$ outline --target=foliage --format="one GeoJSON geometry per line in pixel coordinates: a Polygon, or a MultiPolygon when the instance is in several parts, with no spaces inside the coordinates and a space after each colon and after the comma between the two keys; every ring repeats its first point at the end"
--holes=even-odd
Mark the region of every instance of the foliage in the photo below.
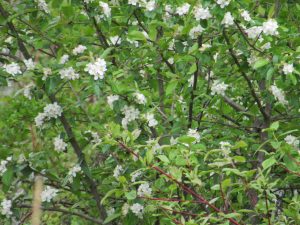
{"type": "Polygon", "coordinates": [[[49,224],[122,224],[126,225],[141,224],[268,224],[276,225],[300,223],[298,190],[300,186],[299,126],[299,60],[300,56],[299,19],[299,1],[267,0],[155,0],[116,0],[110,1],[86,0],[12,0],[0,2],[0,41],[2,48],[0,54],[0,114],[0,128],[1,224],[30,224],[31,206],[34,196],[33,188],[35,177],[43,176],[44,188],[42,194],[42,222],[49,224]]]}

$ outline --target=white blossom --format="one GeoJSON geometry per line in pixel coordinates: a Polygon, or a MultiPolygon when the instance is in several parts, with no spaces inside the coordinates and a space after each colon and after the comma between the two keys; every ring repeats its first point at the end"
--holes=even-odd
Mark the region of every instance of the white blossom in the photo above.
{"type": "Polygon", "coordinates": [[[220,5],[221,8],[223,8],[229,5],[231,0],[217,0],[217,4],[220,5]]]}
{"type": "Polygon", "coordinates": [[[277,35],[278,33],[277,28],[278,30],[278,25],[277,21],[273,19],[269,19],[268,21],[264,22],[262,26],[263,32],[264,34],[269,35],[277,35]]]}
{"type": "Polygon", "coordinates": [[[151,196],[152,190],[149,185],[149,183],[144,183],[140,185],[138,189],[138,193],[137,191],[138,196],[142,196],[140,197],[147,196],[151,196]]]}
{"type": "Polygon", "coordinates": [[[113,45],[116,45],[121,43],[121,37],[119,36],[114,36],[110,37],[110,40],[113,45]]]}
{"type": "Polygon", "coordinates": [[[113,109],[113,103],[118,100],[119,100],[119,95],[109,95],[107,98],[107,102],[111,109],[113,109]]]}
{"type": "Polygon", "coordinates": [[[79,74],[77,73],[76,72],[73,68],[74,67],[69,67],[67,68],[61,69],[59,72],[61,79],[74,80],[79,78],[79,74]]]}
{"type": "Polygon", "coordinates": [[[185,3],[179,7],[176,8],[176,13],[180,16],[187,14],[189,12],[190,4],[186,3],[185,3]]]}
{"type": "Polygon", "coordinates": [[[103,2],[100,1],[99,4],[102,9],[103,12],[106,17],[109,18],[111,15],[111,9],[107,3],[103,2]]]}
{"type": "Polygon", "coordinates": [[[48,105],[44,107],[44,109],[43,113],[39,113],[35,118],[35,122],[37,127],[41,127],[45,121],[46,120],[50,120],[51,118],[55,118],[55,119],[61,116],[62,110],[62,108],[55,102],[52,104],[48,104],[48,105]]]}
{"type": "Polygon", "coordinates": [[[135,97],[135,101],[139,104],[145,105],[147,102],[146,98],[142,93],[136,92],[132,95],[135,97]]]}
{"type": "Polygon", "coordinates": [[[226,12],[222,21],[222,22],[220,23],[225,25],[225,27],[227,27],[234,24],[234,19],[231,13],[230,12],[226,12]]]}
{"type": "Polygon", "coordinates": [[[65,150],[67,146],[67,142],[66,144],[63,139],[60,138],[60,136],[56,137],[54,139],[53,145],[54,143],[54,149],[59,152],[61,152],[65,150]]]}
{"type": "Polygon", "coordinates": [[[52,103],[54,104],[49,104],[44,107],[44,112],[49,119],[51,118],[55,118],[55,119],[59,117],[59,115],[60,117],[62,113],[62,109],[57,103],[57,102],[52,103]]]}
{"type": "Polygon", "coordinates": [[[89,63],[86,66],[84,70],[85,71],[89,73],[90,75],[94,76],[94,80],[103,79],[104,77],[104,75],[107,69],[105,60],[101,58],[97,58],[95,62],[89,63]]]}
{"type": "Polygon", "coordinates": [[[266,43],[261,47],[263,50],[267,50],[271,48],[271,44],[272,43],[268,42],[266,43]]]}
{"type": "Polygon", "coordinates": [[[288,102],[285,98],[284,92],[275,85],[272,85],[270,88],[270,90],[274,96],[275,98],[276,99],[281,103],[284,105],[288,104],[288,102]]]}
{"type": "Polygon", "coordinates": [[[244,9],[241,13],[242,18],[246,21],[248,22],[252,20],[251,19],[249,12],[245,10],[244,9]]]}
{"type": "Polygon", "coordinates": [[[128,4],[132,5],[137,6],[139,2],[139,0],[128,0],[128,4]]]}
{"type": "Polygon", "coordinates": [[[76,164],[78,165],[76,165],[70,169],[68,173],[69,181],[70,182],[72,183],[73,182],[73,178],[75,178],[78,172],[79,173],[81,172],[81,168],[80,165],[76,164]]]}
{"type": "Polygon", "coordinates": [[[123,169],[121,165],[117,165],[114,170],[113,172],[113,176],[116,178],[118,178],[121,174],[123,171],[123,169]]]}
{"type": "Polygon", "coordinates": [[[69,55],[65,54],[60,58],[59,64],[64,64],[69,61],[69,55]]]}
{"type": "Polygon", "coordinates": [[[130,207],[131,206],[127,203],[125,203],[122,207],[121,212],[122,210],[122,215],[125,216],[128,214],[130,207]]]}
{"type": "Polygon", "coordinates": [[[46,80],[48,76],[52,74],[52,72],[51,68],[43,68],[43,72],[44,76],[43,75],[42,80],[46,80]]]}
{"type": "Polygon", "coordinates": [[[246,33],[250,39],[255,39],[262,33],[263,29],[263,27],[261,26],[256,26],[249,28],[245,30],[246,33]]]}
{"type": "Polygon", "coordinates": [[[289,64],[285,63],[283,67],[283,72],[285,75],[293,73],[294,69],[293,64],[289,64]]]}
{"type": "Polygon", "coordinates": [[[28,71],[29,70],[33,70],[35,68],[35,64],[31,58],[27,60],[26,59],[23,61],[28,71]]]}
{"type": "Polygon", "coordinates": [[[201,20],[201,19],[203,20],[211,18],[212,16],[208,8],[203,8],[200,6],[199,6],[195,8],[193,12],[194,14],[195,19],[197,20],[201,20]]]}
{"type": "Polygon", "coordinates": [[[84,2],[88,4],[89,3],[93,2],[95,0],[84,0],[84,2]]]}
{"type": "Polygon", "coordinates": [[[41,196],[42,203],[43,202],[50,202],[57,194],[58,190],[49,186],[48,186],[42,191],[41,196]]]}
{"type": "Polygon", "coordinates": [[[226,141],[225,143],[225,141],[221,141],[219,144],[220,144],[220,147],[223,152],[224,155],[227,156],[228,156],[228,155],[230,152],[230,148],[232,147],[230,143],[226,141]]]}
{"type": "Polygon", "coordinates": [[[130,208],[133,213],[138,217],[141,219],[143,218],[144,207],[140,204],[138,203],[134,203],[136,204],[133,204],[130,208]]]}
{"type": "Polygon", "coordinates": [[[151,127],[155,127],[158,123],[158,121],[154,118],[154,114],[150,113],[147,113],[145,116],[148,122],[148,126],[151,127]]]}
{"type": "Polygon", "coordinates": [[[2,176],[7,170],[7,164],[10,163],[8,162],[12,160],[12,157],[8,157],[4,160],[1,160],[0,165],[0,175],[2,176]]]}
{"type": "Polygon", "coordinates": [[[23,91],[23,95],[28,99],[31,100],[32,99],[31,92],[31,85],[29,85],[25,87],[23,91]]]}
{"type": "Polygon", "coordinates": [[[75,55],[77,55],[83,53],[87,48],[88,47],[81,45],[79,45],[73,49],[72,53],[75,55]]]}
{"type": "Polygon", "coordinates": [[[292,146],[296,149],[300,148],[299,147],[299,143],[300,143],[298,139],[296,139],[298,138],[292,135],[287,135],[284,140],[286,141],[286,143],[292,146]]]}
{"type": "Polygon", "coordinates": [[[211,44],[206,43],[202,44],[202,45],[199,49],[200,52],[203,52],[207,49],[211,48],[213,46],[209,45],[211,44]]]}
{"type": "Polygon", "coordinates": [[[189,33],[189,36],[193,39],[197,38],[204,30],[204,28],[200,25],[197,26],[192,28],[189,33]]]}
{"type": "Polygon", "coordinates": [[[223,95],[221,96],[225,95],[225,92],[228,87],[228,85],[223,82],[219,81],[220,80],[215,80],[212,84],[211,91],[213,95],[216,94],[223,95]]]}
{"type": "Polygon", "coordinates": [[[10,217],[12,214],[11,208],[12,206],[12,201],[7,199],[3,199],[1,203],[1,214],[7,216],[5,217],[10,217]]]}
{"type": "Polygon", "coordinates": [[[199,133],[196,129],[191,129],[191,127],[188,131],[188,134],[187,135],[196,139],[193,143],[199,142],[201,137],[199,133]]]}
{"type": "Polygon", "coordinates": [[[6,38],[4,42],[8,44],[12,44],[13,42],[13,37],[12,36],[8,36],[10,37],[6,38]]]}
{"type": "Polygon", "coordinates": [[[46,2],[44,1],[46,0],[36,0],[38,4],[38,8],[48,14],[50,13],[49,8],[46,2]]]}
{"type": "Polygon", "coordinates": [[[35,123],[37,127],[41,127],[43,124],[46,117],[45,113],[39,113],[35,118],[35,123]]]}
{"type": "Polygon", "coordinates": [[[135,171],[135,172],[131,174],[131,182],[136,182],[136,180],[140,175],[141,177],[142,172],[140,171],[135,171]]]}
{"type": "Polygon", "coordinates": [[[156,5],[156,4],[155,0],[151,0],[148,2],[146,2],[145,7],[147,11],[153,11],[155,9],[156,5]]]}
{"type": "Polygon", "coordinates": [[[21,74],[22,73],[20,67],[17,63],[13,62],[12,63],[3,65],[3,67],[7,73],[12,74],[10,75],[14,76],[18,74],[21,74]]]}
{"type": "Polygon", "coordinates": [[[122,113],[126,116],[122,119],[122,125],[126,130],[127,128],[128,123],[137,119],[138,119],[140,113],[138,109],[136,109],[132,106],[129,106],[125,105],[122,109],[122,113]]]}
{"type": "Polygon", "coordinates": [[[115,212],[115,208],[112,208],[112,207],[107,210],[107,215],[108,217],[114,214],[115,212]]]}

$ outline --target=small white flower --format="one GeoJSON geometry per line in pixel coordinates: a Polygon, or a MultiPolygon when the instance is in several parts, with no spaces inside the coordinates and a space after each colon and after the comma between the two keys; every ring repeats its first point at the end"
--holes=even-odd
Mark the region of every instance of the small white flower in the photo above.
{"type": "Polygon", "coordinates": [[[228,156],[229,152],[230,154],[230,150],[232,146],[229,142],[228,142],[221,141],[220,143],[220,147],[223,152],[224,155],[227,156],[228,156]]]}
{"type": "Polygon", "coordinates": [[[137,6],[139,2],[139,0],[128,0],[128,4],[132,5],[137,6]]]}
{"type": "Polygon", "coordinates": [[[56,118],[55,119],[59,117],[59,115],[60,117],[62,113],[62,109],[57,103],[57,102],[52,103],[54,104],[48,104],[48,105],[44,107],[44,112],[47,118],[48,116],[48,119],[52,118],[56,118]]]}
{"type": "Polygon", "coordinates": [[[114,170],[113,172],[113,176],[116,178],[118,178],[121,174],[123,171],[123,169],[121,165],[117,165],[114,170]]]}
{"type": "Polygon", "coordinates": [[[116,45],[121,43],[121,37],[119,36],[114,36],[110,37],[110,40],[113,45],[116,45]]]}
{"type": "Polygon", "coordinates": [[[231,13],[230,12],[226,12],[222,21],[222,22],[220,23],[225,25],[225,27],[227,27],[234,24],[234,19],[231,13]]]}
{"type": "Polygon", "coordinates": [[[242,18],[246,21],[248,22],[252,20],[251,19],[249,12],[245,10],[243,10],[241,14],[242,18]]]}
{"type": "Polygon", "coordinates": [[[228,85],[223,82],[222,82],[218,80],[217,80],[213,82],[212,85],[211,90],[213,95],[216,94],[223,95],[221,96],[225,95],[225,92],[228,87],[228,85]]]}
{"type": "Polygon", "coordinates": [[[266,43],[261,47],[263,50],[267,50],[271,48],[271,44],[272,43],[268,42],[266,43]]]}
{"type": "Polygon", "coordinates": [[[283,67],[283,72],[285,75],[293,73],[294,69],[293,64],[289,64],[285,63],[283,67]]]}
{"type": "Polygon", "coordinates": [[[137,119],[138,119],[140,113],[138,109],[136,109],[132,106],[129,106],[125,105],[122,110],[122,112],[125,116],[122,120],[122,127],[123,125],[124,129],[128,129],[127,128],[128,123],[137,119]]]}
{"type": "Polygon", "coordinates": [[[139,104],[145,105],[147,102],[146,97],[141,93],[136,92],[132,95],[135,97],[135,101],[139,104]]]}
{"type": "Polygon", "coordinates": [[[194,75],[192,75],[188,80],[188,87],[193,87],[194,83],[194,75]]]}
{"type": "Polygon", "coordinates": [[[17,63],[12,62],[12,63],[5,65],[3,65],[3,67],[7,73],[12,74],[10,75],[14,76],[18,74],[21,74],[22,73],[20,67],[17,63]]]}
{"type": "Polygon", "coordinates": [[[73,178],[75,178],[78,172],[79,173],[81,172],[81,168],[80,165],[76,165],[70,169],[68,173],[69,181],[70,182],[72,183],[73,182],[73,178]]]}
{"type": "Polygon", "coordinates": [[[48,76],[52,74],[52,72],[51,68],[43,68],[43,72],[44,76],[43,75],[42,80],[46,80],[48,76]]]}
{"type": "Polygon", "coordinates": [[[269,35],[277,35],[278,33],[277,28],[278,30],[278,25],[277,21],[273,19],[269,19],[269,20],[263,23],[262,27],[264,34],[269,35]]]}
{"type": "Polygon", "coordinates": [[[80,45],[79,45],[73,49],[72,53],[75,55],[81,54],[82,53],[87,49],[86,46],[80,45]]]}
{"type": "Polygon", "coordinates": [[[207,49],[211,48],[213,46],[209,45],[211,44],[206,43],[202,44],[202,45],[199,49],[200,52],[203,52],[207,49]]]}
{"type": "Polygon", "coordinates": [[[151,196],[152,190],[149,185],[149,183],[144,183],[140,185],[138,189],[138,193],[137,191],[138,196],[144,197],[145,196],[151,196]]]}
{"type": "Polygon", "coordinates": [[[286,105],[288,104],[288,102],[285,98],[284,92],[275,85],[272,85],[270,88],[270,90],[274,96],[281,104],[286,105]]]}
{"type": "Polygon", "coordinates": [[[107,102],[111,109],[113,109],[113,103],[118,100],[119,100],[119,95],[109,95],[107,98],[107,102]]]}
{"type": "Polygon", "coordinates": [[[31,100],[32,99],[31,92],[31,85],[29,85],[25,87],[23,91],[24,96],[28,99],[31,100]]]}
{"type": "Polygon", "coordinates": [[[60,138],[60,136],[56,137],[54,139],[53,145],[54,143],[54,148],[57,152],[61,152],[65,150],[67,146],[67,142],[66,144],[63,139],[60,138]]]}
{"type": "Polygon", "coordinates": [[[99,4],[102,9],[103,12],[106,17],[109,18],[111,15],[111,9],[107,3],[103,2],[100,1],[99,4]]]}
{"type": "Polygon", "coordinates": [[[12,44],[13,42],[13,37],[12,36],[8,36],[10,37],[6,38],[4,42],[8,44],[12,44]]]}
{"type": "Polygon", "coordinates": [[[204,28],[200,25],[197,26],[192,28],[189,33],[189,36],[193,39],[197,38],[204,30],[204,28]]]}
{"type": "Polygon", "coordinates": [[[10,217],[12,214],[11,208],[12,206],[12,201],[7,199],[3,199],[3,201],[1,203],[1,214],[7,216],[5,217],[10,217]]]}
{"type": "Polygon", "coordinates": [[[133,213],[138,217],[141,219],[143,218],[144,207],[140,204],[138,203],[134,203],[136,204],[133,204],[130,208],[133,213]]]}
{"type": "Polygon", "coordinates": [[[7,170],[7,165],[12,158],[11,157],[7,157],[5,160],[1,160],[0,165],[0,175],[2,176],[7,170]]]}
{"type": "Polygon", "coordinates": [[[64,64],[69,61],[69,55],[65,54],[60,58],[59,64],[64,64]]]}
{"type": "Polygon", "coordinates": [[[246,33],[250,39],[255,39],[262,33],[263,29],[263,27],[261,26],[255,26],[253,27],[252,27],[248,29],[245,30],[246,33]]]}
{"type": "Polygon", "coordinates": [[[187,135],[191,137],[194,137],[196,139],[193,143],[199,142],[201,137],[199,133],[196,129],[191,129],[191,127],[188,131],[188,134],[187,135]]]}
{"type": "Polygon", "coordinates": [[[179,7],[176,8],[176,13],[180,16],[184,15],[188,13],[190,8],[190,4],[186,3],[185,3],[179,7]]]}
{"type": "Polygon", "coordinates": [[[49,186],[48,186],[42,191],[41,196],[42,202],[50,202],[57,194],[58,190],[49,186]]]}
{"type": "Polygon", "coordinates": [[[107,211],[107,215],[108,217],[114,214],[115,213],[115,209],[113,208],[109,208],[107,211]]]}
{"type": "Polygon", "coordinates": [[[286,143],[292,146],[296,149],[300,148],[299,147],[299,143],[300,143],[298,139],[296,139],[298,138],[292,135],[287,135],[289,136],[286,136],[284,140],[286,141],[286,143]]]}
{"type": "Polygon", "coordinates": [[[135,171],[135,172],[131,174],[131,182],[134,182],[132,183],[136,182],[136,180],[140,175],[141,177],[142,172],[140,171],[135,171]]]}
{"type": "Polygon", "coordinates": [[[150,113],[147,113],[145,116],[148,122],[148,126],[150,127],[154,127],[157,126],[158,122],[154,117],[154,114],[150,113]]]}
{"type": "Polygon", "coordinates": [[[207,8],[202,8],[200,5],[198,8],[197,6],[194,10],[194,16],[196,20],[201,20],[201,19],[203,20],[211,18],[213,16],[210,13],[209,9],[207,8]]]}
{"type": "Polygon", "coordinates": [[[122,210],[120,211],[122,211],[122,215],[125,216],[128,214],[130,207],[130,205],[126,203],[122,206],[122,210]]]}
{"type": "Polygon", "coordinates": [[[153,11],[155,8],[156,4],[155,0],[150,0],[150,1],[146,3],[145,7],[147,11],[153,11]]]}
{"type": "Polygon", "coordinates": [[[59,72],[61,79],[74,80],[79,78],[79,74],[77,73],[76,72],[73,68],[74,67],[69,67],[67,68],[61,69],[59,72]]]}
{"type": "Polygon", "coordinates": [[[221,8],[223,8],[229,5],[231,0],[217,0],[217,4],[220,5],[221,8]]]}
{"type": "Polygon", "coordinates": [[[49,8],[46,2],[44,1],[46,0],[36,0],[38,4],[38,8],[48,14],[50,13],[49,8]]]}
{"type": "Polygon", "coordinates": [[[107,69],[105,60],[101,58],[97,58],[95,62],[89,63],[86,66],[84,70],[85,71],[89,73],[90,75],[94,76],[94,80],[103,79],[104,77],[104,75],[107,69]]]}
{"type": "Polygon", "coordinates": [[[41,127],[43,124],[46,117],[46,114],[44,113],[39,113],[35,118],[35,123],[37,127],[41,127]]]}
{"type": "Polygon", "coordinates": [[[31,58],[27,60],[25,58],[24,62],[25,66],[26,66],[27,70],[34,70],[35,66],[35,64],[31,58]]]}

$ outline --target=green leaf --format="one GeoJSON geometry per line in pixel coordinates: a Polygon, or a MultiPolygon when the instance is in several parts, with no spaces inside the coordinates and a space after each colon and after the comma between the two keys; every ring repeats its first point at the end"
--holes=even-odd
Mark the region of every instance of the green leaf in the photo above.
{"type": "Polygon", "coordinates": [[[131,191],[126,193],[125,196],[128,200],[132,200],[136,199],[137,195],[135,190],[133,190],[131,191]]]}
{"type": "Polygon", "coordinates": [[[121,216],[121,213],[115,213],[109,216],[104,220],[103,224],[106,224],[121,216]]]}
{"type": "Polygon", "coordinates": [[[265,170],[266,169],[270,167],[276,163],[277,162],[274,156],[272,157],[271,157],[268,159],[264,161],[263,160],[262,166],[265,170]]]}
{"type": "Polygon", "coordinates": [[[2,177],[2,182],[6,187],[7,191],[8,190],[13,180],[13,176],[14,172],[13,167],[9,167],[5,172],[2,177]]]}
{"type": "Polygon", "coordinates": [[[168,83],[168,85],[166,89],[166,94],[167,96],[171,94],[175,89],[178,83],[178,80],[172,80],[172,81],[168,83]]]}
{"type": "Polygon", "coordinates": [[[276,131],[279,127],[279,121],[275,121],[277,122],[273,122],[270,127],[271,130],[276,131]]]}
{"type": "Polygon", "coordinates": [[[114,194],[114,193],[118,191],[118,189],[113,189],[109,191],[108,191],[104,197],[102,199],[100,203],[103,205],[103,204],[107,198],[114,194]]]}
{"type": "Polygon", "coordinates": [[[166,164],[169,164],[170,162],[168,158],[164,155],[161,155],[157,156],[160,160],[166,164]]]}
{"type": "Polygon", "coordinates": [[[135,40],[146,41],[146,39],[143,33],[139,31],[133,30],[134,31],[130,31],[128,34],[128,38],[132,40],[135,40]]]}
{"type": "Polygon", "coordinates": [[[196,139],[196,138],[188,136],[182,136],[178,138],[178,141],[181,142],[190,144],[194,142],[196,139]]]}
{"type": "Polygon", "coordinates": [[[261,58],[255,62],[253,66],[254,69],[258,69],[268,64],[269,62],[267,59],[261,58]]]}

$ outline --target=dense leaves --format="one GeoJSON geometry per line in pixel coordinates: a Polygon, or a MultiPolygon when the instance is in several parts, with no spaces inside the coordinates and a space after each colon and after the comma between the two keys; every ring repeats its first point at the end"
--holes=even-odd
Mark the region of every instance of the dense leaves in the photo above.
{"type": "Polygon", "coordinates": [[[126,225],[141,224],[237,224],[300,224],[300,199],[297,193],[300,187],[299,122],[299,78],[300,40],[299,35],[300,5],[297,1],[241,0],[189,0],[185,1],[153,0],[116,0],[110,1],[88,0],[17,0],[0,2],[0,114],[0,173],[1,179],[0,200],[1,224],[31,224],[31,205],[41,197],[41,224],[122,224],[126,225]],[[37,177],[43,177],[43,187],[41,194],[33,190],[37,177]]]}

